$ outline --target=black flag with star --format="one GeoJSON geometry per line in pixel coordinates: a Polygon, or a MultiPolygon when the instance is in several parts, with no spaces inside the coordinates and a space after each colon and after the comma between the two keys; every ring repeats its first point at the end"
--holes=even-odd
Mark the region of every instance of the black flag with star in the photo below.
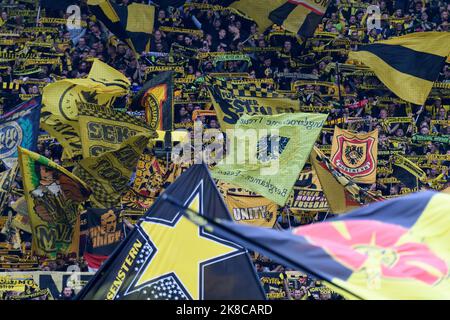
{"type": "MultiPolygon", "coordinates": [[[[212,235],[207,231],[191,222],[175,207],[159,198],[142,219],[138,222],[133,230],[98,271],[94,277],[78,295],[76,299],[95,300],[118,300],[122,299],[139,300],[220,300],[235,300],[264,299],[265,295],[256,275],[255,270],[245,249],[233,243],[212,235]]],[[[205,165],[194,165],[174,182],[165,192],[193,210],[211,218],[232,220],[205,165]]]]}

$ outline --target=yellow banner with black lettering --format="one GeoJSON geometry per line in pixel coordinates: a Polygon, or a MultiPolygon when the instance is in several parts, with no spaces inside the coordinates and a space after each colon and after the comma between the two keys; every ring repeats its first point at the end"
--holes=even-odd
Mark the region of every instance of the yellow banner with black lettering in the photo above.
{"type": "Polygon", "coordinates": [[[229,90],[215,85],[210,85],[208,90],[222,130],[233,129],[240,117],[245,114],[252,115],[274,115],[278,114],[300,112],[300,103],[298,100],[290,99],[278,93],[271,91],[258,85],[253,85],[247,88],[236,86],[236,89],[229,90]]]}
{"type": "Polygon", "coordinates": [[[82,149],[82,154],[84,158],[92,156],[98,156],[105,152],[117,149],[123,142],[139,133],[146,133],[151,134],[152,139],[157,136],[156,132],[150,128],[150,126],[137,118],[131,116],[124,112],[117,111],[111,108],[93,104],[81,103],[78,107],[78,111],[82,149]]]}
{"type": "Polygon", "coordinates": [[[239,223],[247,224],[262,227],[272,228],[276,222],[278,206],[277,204],[253,192],[227,184],[229,185],[226,191],[225,189],[224,199],[226,203],[233,220],[239,223]]]}
{"type": "Polygon", "coordinates": [[[94,103],[105,107],[109,107],[114,103],[115,99],[128,93],[130,82],[123,74],[106,64],[97,59],[95,59],[87,78],[77,79],[64,79],[48,85],[44,88],[42,100],[43,106],[41,114],[41,127],[48,132],[58,140],[64,148],[64,158],[71,158],[75,156],[81,155],[81,143],[79,135],[78,110],[79,103],[94,103]]]}
{"type": "Polygon", "coordinates": [[[74,168],[73,173],[81,178],[90,185],[93,191],[91,200],[98,208],[108,208],[120,206],[120,197],[128,188],[129,181],[141,155],[148,144],[152,136],[149,134],[140,133],[131,137],[127,140],[116,150],[106,152],[98,156],[87,157],[80,161],[74,168]]]}

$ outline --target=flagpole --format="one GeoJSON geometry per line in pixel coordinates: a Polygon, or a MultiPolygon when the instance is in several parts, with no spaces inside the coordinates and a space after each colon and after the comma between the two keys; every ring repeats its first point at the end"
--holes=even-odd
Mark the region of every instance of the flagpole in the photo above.
{"type": "Polygon", "coordinates": [[[39,4],[38,8],[36,20],[36,26],[40,25],[39,24],[40,17],[41,11],[41,7],[39,4]]]}
{"type": "MultiPolygon", "coordinates": [[[[201,215],[197,212],[184,205],[173,197],[165,193],[160,196],[163,201],[166,201],[179,209],[183,215],[193,223],[194,223],[201,227],[204,227],[207,232],[209,228],[210,229],[222,230],[222,232],[229,233],[238,238],[252,244],[256,247],[260,247],[269,252],[273,254],[273,256],[278,256],[277,252],[267,246],[263,243],[255,243],[254,240],[238,233],[226,226],[221,224],[218,219],[213,219],[207,216],[207,214],[201,215]]],[[[335,287],[358,299],[363,300],[363,298],[336,284],[330,282],[330,285],[335,287]]],[[[322,279],[322,277],[314,271],[303,266],[300,268],[302,269],[318,279],[322,279]]],[[[297,269],[298,265],[295,261],[293,261],[288,257],[282,259],[285,260],[293,267],[297,269]]]]}
{"type": "Polygon", "coordinates": [[[340,86],[341,80],[341,75],[339,66],[339,62],[336,62],[336,68],[337,84],[338,88],[339,102],[342,114],[344,114],[343,110],[344,108],[342,99],[341,88],[341,84],[340,86]]]}

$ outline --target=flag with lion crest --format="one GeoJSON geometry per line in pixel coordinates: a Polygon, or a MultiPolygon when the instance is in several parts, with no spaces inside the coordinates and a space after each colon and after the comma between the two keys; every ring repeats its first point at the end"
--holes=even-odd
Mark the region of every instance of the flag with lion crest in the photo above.
{"type": "Polygon", "coordinates": [[[331,156],[331,162],[343,173],[352,179],[354,182],[367,184],[374,183],[376,180],[377,154],[378,148],[378,129],[367,133],[354,133],[335,127],[332,143],[331,156]]]}

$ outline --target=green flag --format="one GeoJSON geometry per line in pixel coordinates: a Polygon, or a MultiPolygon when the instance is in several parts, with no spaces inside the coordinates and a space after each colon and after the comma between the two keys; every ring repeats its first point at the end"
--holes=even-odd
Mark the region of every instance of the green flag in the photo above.
{"type": "Polygon", "coordinates": [[[298,176],[304,165],[327,117],[327,114],[301,113],[267,116],[263,115],[253,116],[245,115],[240,118],[233,130],[226,130],[229,144],[227,156],[212,170],[213,178],[229,182],[262,195],[280,205],[285,204],[298,176]]]}

